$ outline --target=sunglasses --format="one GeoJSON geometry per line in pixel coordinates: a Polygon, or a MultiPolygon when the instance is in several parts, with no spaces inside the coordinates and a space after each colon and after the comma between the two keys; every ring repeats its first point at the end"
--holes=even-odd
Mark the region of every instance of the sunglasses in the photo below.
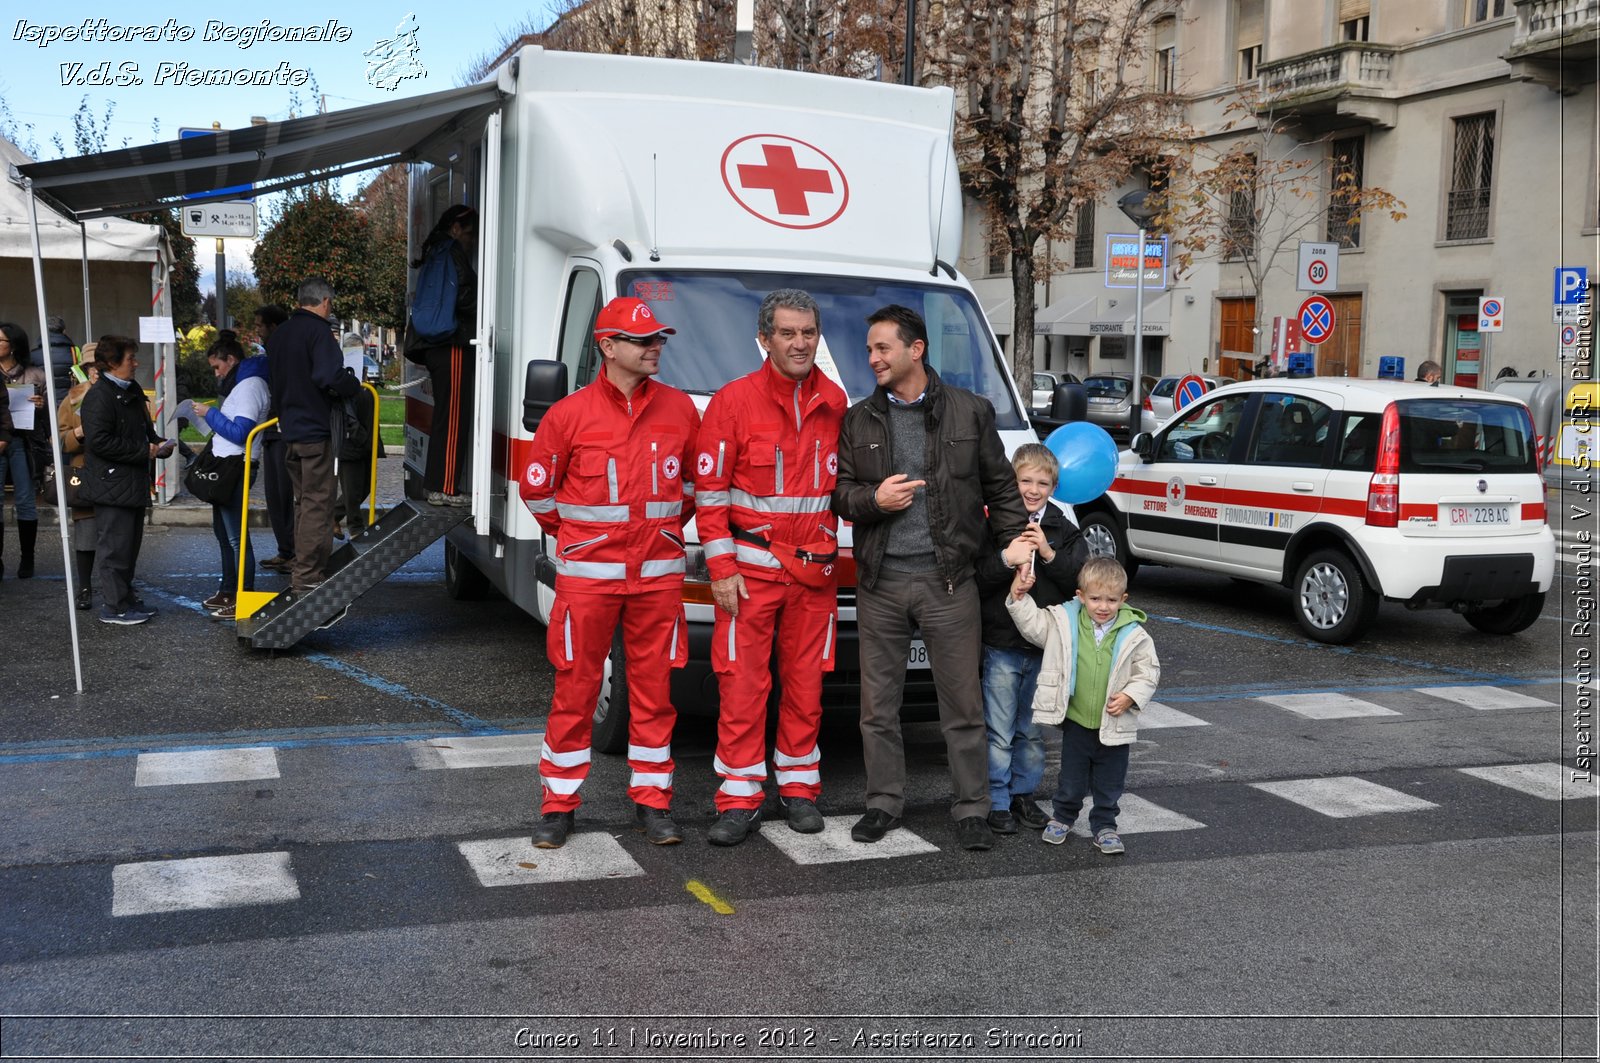
{"type": "Polygon", "coordinates": [[[619,334],[612,337],[616,340],[647,348],[657,346],[664,346],[667,342],[667,337],[661,334],[645,337],[639,337],[619,334]]]}

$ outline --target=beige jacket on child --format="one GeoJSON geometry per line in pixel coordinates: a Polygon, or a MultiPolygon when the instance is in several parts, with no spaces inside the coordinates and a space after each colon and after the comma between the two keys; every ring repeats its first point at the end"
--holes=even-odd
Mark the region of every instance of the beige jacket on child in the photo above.
{"type": "MultiPolygon", "coordinates": [[[[1058,727],[1065,723],[1068,705],[1073,690],[1081,603],[1076,599],[1043,610],[1027,595],[1015,600],[1008,593],[1006,606],[1022,637],[1045,650],[1033,704],[1033,721],[1058,727]]],[[[1133,623],[1116,630],[1107,695],[1126,692],[1136,704],[1118,716],[1103,711],[1098,739],[1105,745],[1131,744],[1136,738],[1138,712],[1152,699],[1159,681],[1160,667],[1151,637],[1141,624],[1133,623]]]]}

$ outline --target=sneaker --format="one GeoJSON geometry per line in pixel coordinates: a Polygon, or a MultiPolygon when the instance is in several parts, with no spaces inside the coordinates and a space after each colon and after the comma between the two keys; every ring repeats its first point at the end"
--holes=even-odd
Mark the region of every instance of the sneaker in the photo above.
{"type": "Polygon", "coordinates": [[[1016,834],[1018,830],[1017,818],[1009,811],[1005,810],[995,810],[988,813],[987,822],[989,827],[995,834],[1011,835],[1016,834]]]}
{"type": "Polygon", "coordinates": [[[635,829],[646,834],[646,840],[655,845],[671,845],[680,843],[683,839],[683,834],[671,818],[668,810],[655,808],[641,804],[635,804],[635,829]]]}
{"type": "Polygon", "coordinates": [[[784,797],[782,801],[790,829],[798,833],[807,834],[819,833],[825,829],[824,818],[812,800],[802,797],[784,797]]]}
{"type": "Polygon", "coordinates": [[[202,607],[208,611],[214,611],[232,602],[232,595],[220,591],[209,598],[204,600],[200,603],[202,607]]]}
{"type": "Polygon", "coordinates": [[[1062,822],[1051,818],[1043,829],[1041,840],[1046,844],[1061,845],[1066,841],[1071,829],[1071,824],[1062,822]]]}
{"type": "Polygon", "coordinates": [[[471,496],[460,494],[446,494],[442,496],[442,504],[446,506],[457,507],[469,507],[471,504],[471,496]]]}
{"type": "Polygon", "coordinates": [[[563,847],[574,825],[574,813],[570,811],[544,813],[532,833],[532,843],[536,848],[553,849],[563,847]]]}
{"type": "Polygon", "coordinates": [[[718,846],[734,846],[745,840],[749,835],[759,832],[762,820],[761,808],[750,809],[742,808],[723,812],[707,833],[707,838],[710,844],[718,846]]]}
{"type": "Polygon", "coordinates": [[[133,607],[122,613],[113,612],[109,607],[103,607],[98,618],[102,623],[124,626],[130,626],[145,623],[152,617],[152,613],[141,611],[133,607]]]}
{"type": "Polygon", "coordinates": [[[1029,797],[1021,795],[1013,795],[1009,810],[1021,826],[1034,830],[1043,830],[1049,822],[1049,817],[1041,810],[1036,802],[1029,797]]]}
{"type": "Polygon", "coordinates": [[[1101,853],[1108,855],[1121,854],[1125,852],[1125,847],[1116,831],[1110,828],[1104,828],[1097,832],[1095,838],[1095,843],[1101,853]]]}
{"type": "Polygon", "coordinates": [[[446,505],[445,497],[441,492],[435,491],[429,491],[426,496],[426,501],[428,505],[438,507],[446,505]]]}
{"type": "Polygon", "coordinates": [[[77,591],[75,600],[76,608],[80,611],[89,611],[92,607],[92,596],[90,588],[81,588],[77,591]]]}
{"type": "Polygon", "coordinates": [[[236,621],[236,606],[232,603],[230,603],[219,609],[212,611],[210,615],[214,619],[222,621],[236,621]]]}
{"type": "Polygon", "coordinates": [[[971,851],[986,851],[993,848],[995,841],[994,834],[985,818],[978,816],[970,816],[957,821],[956,826],[957,839],[962,848],[971,851]]]}
{"type": "Polygon", "coordinates": [[[851,836],[854,841],[865,843],[875,843],[882,840],[888,832],[898,828],[901,820],[880,809],[870,809],[852,826],[851,836]]]}

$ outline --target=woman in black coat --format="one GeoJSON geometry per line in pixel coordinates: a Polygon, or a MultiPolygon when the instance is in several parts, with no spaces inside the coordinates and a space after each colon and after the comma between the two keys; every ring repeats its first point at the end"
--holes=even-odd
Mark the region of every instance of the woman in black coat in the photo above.
{"type": "Polygon", "coordinates": [[[95,353],[101,368],[100,378],[85,394],[79,413],[84,431],[86,475],[79,497],[96,508],[96,582],[104,602],[99,619],[108,624],[130,625],[143,623],[153,615],[133,593],[132,582],[142,540],[144,512],[150,504],[150,461],[170,455],[174,444],[160,440],[151,423],[144,392],[136,380],[138,342],[126,336],[107,335],[99,340],[95,353]]]}

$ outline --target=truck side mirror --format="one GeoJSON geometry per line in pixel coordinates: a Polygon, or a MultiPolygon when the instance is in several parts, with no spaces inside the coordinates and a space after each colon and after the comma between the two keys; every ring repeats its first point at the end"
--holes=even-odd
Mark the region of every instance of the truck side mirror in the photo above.
{"type": "Polygon", "coordinates": [[[568,394],[568,384],[566,367],[561,361],[536,359],[528,363],[526,368],[523,405],[523,426],[530,432],[535,430],[543,416],[555,403],[568,394]]]}
{"type": "Polygon", "coordinates": [[[1057,384],[1052,394],[1050,416],[1052,420],[1064,422],[1082,421],[1087,420],[1087,397],[1082,384],[1063,381],[1057,384]]]}

